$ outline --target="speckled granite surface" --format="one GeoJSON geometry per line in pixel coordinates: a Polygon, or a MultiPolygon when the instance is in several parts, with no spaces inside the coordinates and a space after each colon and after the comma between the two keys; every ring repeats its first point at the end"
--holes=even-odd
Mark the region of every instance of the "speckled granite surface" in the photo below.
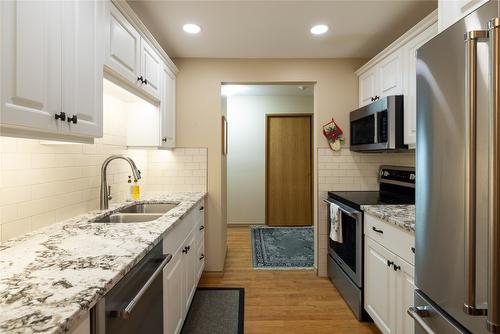
{"type": "Polygon", "coordinates": [[[399,227],[408,232],[415,233],[415,205],[365,205],[360,207],[365,213],[370,214],[388,223],[393,224],[399,227]]]}
{"type": "Polygon", "coordinates": [[[134,203],[125,203],[110,205],[110,209],[104,212],[96,211],[61,222],[8,241],[0,245],[0,333],[57,333],[67,331],[107,292],[154,246],[161,241],[167,232],[199,201],[205,197],[205,193],[157,193],[146,194],[139,202],[179,202],[179,205],[157,220],[145,223],[92,223],[91,220],[134,203]]]}

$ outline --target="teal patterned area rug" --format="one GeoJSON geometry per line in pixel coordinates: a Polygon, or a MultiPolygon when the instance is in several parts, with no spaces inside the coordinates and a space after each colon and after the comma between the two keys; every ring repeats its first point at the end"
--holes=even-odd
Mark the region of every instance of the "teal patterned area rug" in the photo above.
{"type": "Polygon", "coordinates": [[[253,257],[253,267],[256,269],[314,269],[314,236],[313,227],[274,227],[252,226],[251,229],[253,257]]]}

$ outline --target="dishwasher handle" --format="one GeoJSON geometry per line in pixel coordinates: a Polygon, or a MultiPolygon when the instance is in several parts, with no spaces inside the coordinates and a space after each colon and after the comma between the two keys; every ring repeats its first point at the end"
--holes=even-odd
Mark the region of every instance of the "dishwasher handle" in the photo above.
{"type": "Polygon", "coordinates": [[[130,301],[124,309],[117,311],[111,311],[109,315],[115,318],[120,318],[125,320],[129,320],[134,309],[137,304],[156,279],[162,272],[165,266],[169,263],[172,258],[172,254],[167,254],[158,267],[139,291],[130,301]]]}

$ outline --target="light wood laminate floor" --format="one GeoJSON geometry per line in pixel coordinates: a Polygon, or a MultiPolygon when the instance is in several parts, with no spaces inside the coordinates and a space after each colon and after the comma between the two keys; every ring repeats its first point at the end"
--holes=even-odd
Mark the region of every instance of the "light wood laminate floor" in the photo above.
{"type": "Polygon", "coordinates": [[[246,227],[229,227],[228,232],[228,251],[223,275],[204,274],[201,279],[199,287],[245,287],[245,333],[336,333],[340,334],[351,333],[379,333],[373,323],[362,323],[357,321],[340,295],[327,278],[317,277],[314,271],[268,270],[253,270],[252,265],[252,256],[250,236],[250,229],[246,227]]]}

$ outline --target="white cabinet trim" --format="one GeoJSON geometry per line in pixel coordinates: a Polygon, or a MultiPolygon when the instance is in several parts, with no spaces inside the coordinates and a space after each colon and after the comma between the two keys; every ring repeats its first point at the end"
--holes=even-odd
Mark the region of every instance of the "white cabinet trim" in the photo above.
{"type": "Polygon", "coordinates": [[[127,3],[126,1],[114,0],[110,0],[121,12],[126,18],[139,32],[157,51],[162,59],[167,65],[174,74],[176,74],[180,71],[178,69],[171,59],[166,53],[147,28],[127,3]]]}
{"type": "Polygon", "coordinates": [[[384,58],[400,48],[410,40],[419,34],[423,31],[437,22],[438,17],[438,13],[436,9],[417,24],[413,27],[382,51],[371,59],[365,64],[361,67],[355,72],[358,76],[362,73],[366,71],[370,68],[374,66],[384,58]]]}

